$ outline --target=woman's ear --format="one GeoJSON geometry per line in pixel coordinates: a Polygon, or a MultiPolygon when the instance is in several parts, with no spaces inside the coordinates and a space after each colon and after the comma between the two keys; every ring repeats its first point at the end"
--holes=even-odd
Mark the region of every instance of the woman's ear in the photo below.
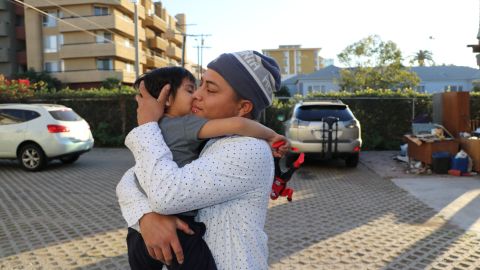
{"type": "Polygon", "coordinates": [[[239,103],[239,109],[238,116],[244,117],[245,116],[251,113],[253,109],[253,104],[251,101],[242,99],[239,103]]]}

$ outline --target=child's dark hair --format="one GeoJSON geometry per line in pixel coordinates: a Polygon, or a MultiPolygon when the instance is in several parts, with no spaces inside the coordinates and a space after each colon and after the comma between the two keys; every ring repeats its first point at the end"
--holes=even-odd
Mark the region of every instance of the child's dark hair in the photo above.
{"type": "Polygon", "coordinates": [[[153,97],[158,98],[161,90],[166,84],[170,84],[170,94],[175,98],[178,89],[181,85],[184,79],[187,79],[194,83],[195,83],[195,78],[192,73],[183,67],[172,66],[168,67],[158,68],[148,72],[140,76],[134,83],[134,88],[138,89],[139,86],[142,80],[143,81],[146,89],[153,97]]]}

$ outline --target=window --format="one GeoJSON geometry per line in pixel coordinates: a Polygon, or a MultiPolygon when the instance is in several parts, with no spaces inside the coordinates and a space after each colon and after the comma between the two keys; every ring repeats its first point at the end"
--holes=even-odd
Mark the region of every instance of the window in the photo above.
{"type": "Polygon", "coordinates": [[[417,86],[417,92],[421,93],[425,93],[425,86],[423,85],[419,85],[421,86],[417,86]]]}
{"type": "Polygon", "coordinates": [[[112,34],[110,32],[98,31],[96,34],[96,43],[107,43],[112,41],[112,34]]]}
{"type": "Polygon", "coordinates": [[[108,7],[103,7],[95,6],[94,9],[94,16],[104,16],[109,15],[109,12],[108,7]]]}
{"type": "Polygon", "coordinates": [[[32,120],[37,118],[41,115],[37,112],[28,110],[12,109],[3,109],[1,110],[0,111],[0,125],[16,124],[32,120]]]}
{"type": "Polygon", "coordinates": [[[44,70],[47,72],[60,72],[61,70],[61,63],[58,61],[49,61],[44,63],[44,70]]]}
{"type": "Polygon", "coordinates": [[[64,110],[59,110],[49,111],[50,115],[55,119],[61,121],[81,121],[82,119],[81,117],[72,110],[70,109],[62,109],[64,110]]]}
{"type": "Polygon", "coordinates": [[[97,69],[100,70],[113,70],[113,63],[112,59],[97,59],[97,69]]]}
{"type": "Polygon", "coordinates": [[[284,51],[283,54],[284,58],[288,58],[289,56],[289,52],[288,51],[284,51]]]}
{"type": "Polygon", "coordinates": [[[133,41],[129,40],[131,39],[126,38],[124,42],[124,46],[128,48],[132,48],[133,46],[133,41]]]}
{"type": "Polygon", "coordinates": [[[134,69],[132,64],[130,63],[126,63],[125,70],[128,72],[134,72],[134,69]]]}
{"type": "Polygon", "coordinates": [[[61,17],[60,16],[60,13],[57,11],[48,11],[47,14],[49,15],[43,15],[42,22],[43,26],[46,27],[53,27],[57,26],[57,18],[61,17]]]}
{"type": "Polygon", "coordinates": [[[60,44],[63,44],[63,35],[49,35],[44,37],[44,52],[47,53],[51,53],[58,52],[58,48],[60,44]]]}
{"type": "Polygon", "coordinates": [[[346,121],[354,119],[352,112],[344,105],[306,105],[298,108],[295,112],[295,117],[300,120],[305,121],[321,121],[322,118],[331,116],[339,118],[340,121],[346,121]]]}
{"type": "Polygon", "coordinates": [[[289,74],[289,68],[288,67],[284,67],[284,72],[285,74],[289,74]]]}

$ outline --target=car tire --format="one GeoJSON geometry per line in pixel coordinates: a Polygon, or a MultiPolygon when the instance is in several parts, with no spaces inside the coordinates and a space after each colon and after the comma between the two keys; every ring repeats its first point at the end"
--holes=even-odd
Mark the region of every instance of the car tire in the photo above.
{"type": "Polygon", "coordinates": [[[61,158],[60,157],[60,161],[64,164],[69,164],[73,163],[78,160],[80,155],[76,154],[72,154],[72,155],[65,156],[61,158]]]}
{"type": "Polygon", "coordinates": [[[45,167],[47,163],[47,158],[44,152],[41,147],[33,143],[22,146],[17,157],[21,165],[25,170],[30,171],[39,171],[45,167]]]}
{"type": "Polygon", "coordinates": [[[357,167],[359,160],[359,155],[360,154],[356,153],[349,156],[345,159],[345,163],[347,167],[353,168],[357,167]]]}

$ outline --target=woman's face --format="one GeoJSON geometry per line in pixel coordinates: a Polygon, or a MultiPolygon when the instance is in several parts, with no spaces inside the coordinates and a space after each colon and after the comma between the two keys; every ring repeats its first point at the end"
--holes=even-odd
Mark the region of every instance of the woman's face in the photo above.
{"type": "Polygon", "coordinates": [[[177,91],[174,99],[172,95],[169,96],[169,105],[167,111],[168,114],[175,117],[182,116],[190,114],[192,107],[192,103],[193,99],[192,95],[195,90],[195,83],[186,78],[184,78],[181,85],[177,90],[177,91]]]}
{"type": "Polygon", "coordinates": [[[204,74],[199,88],[194,92],[193,97],[192,111],[195,115],[209,119],[215,119],[232,117],[237,116],[242,116],[240,112],[241,103],[233,89],[218,73],[213,70],[207,70],[204,74]]]}

